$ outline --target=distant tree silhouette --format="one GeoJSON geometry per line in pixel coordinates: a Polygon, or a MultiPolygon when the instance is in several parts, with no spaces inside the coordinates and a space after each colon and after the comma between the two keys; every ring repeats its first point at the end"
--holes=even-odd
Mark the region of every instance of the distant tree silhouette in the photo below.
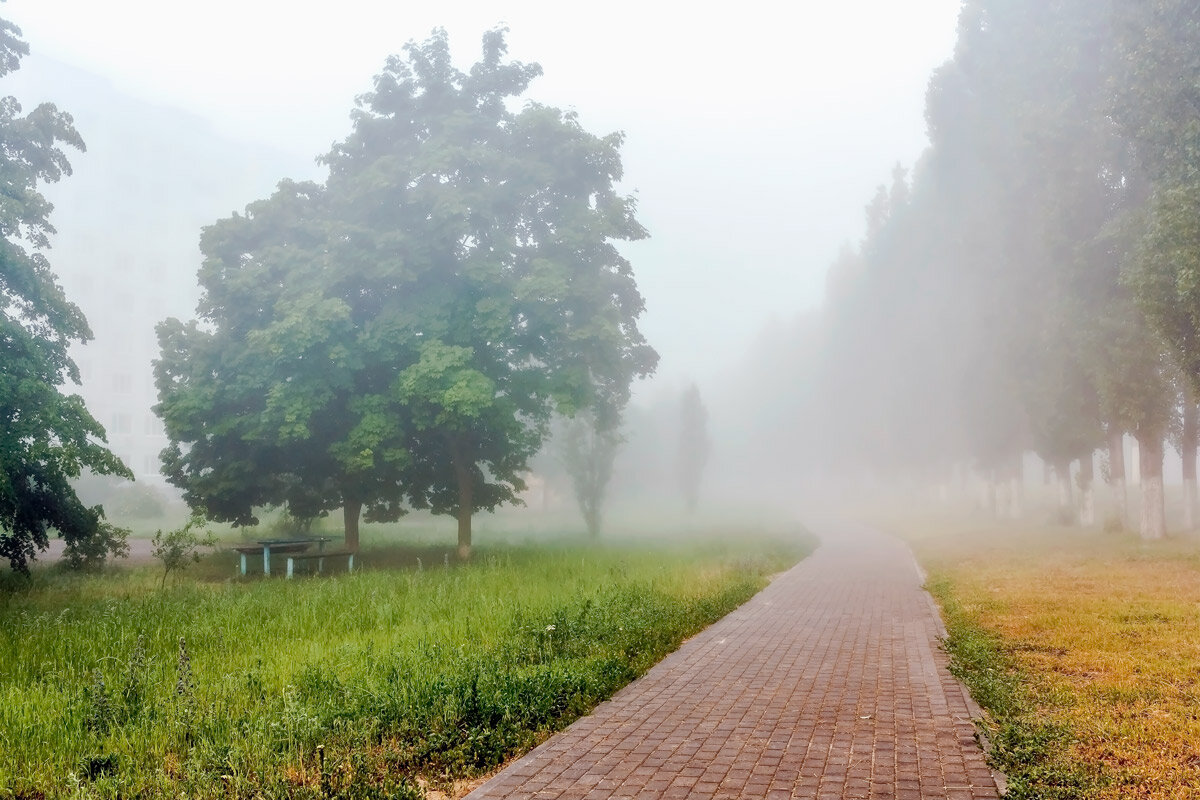
{"type": "Polygon", "coordinates": [[[616,428],[600,422],[591,410],[578,413],[573,419],[567,420],[563,434],[563,456],[566,469],[571,479],[576,499],[590,536],[597,537],[601,527],[603,505],[612,475],[615,456],[624,440],[616,428]]]}
{"type": "Polygon", "coordinates": [[[697,508],[703,474],[711,449],[711,444],[707,428],[708,415],[697,386],[693,383],[684,391],[680,412],[680,435],[677,465],[677,475],[684,498],[687,511],[692,512],[697,508]]]}

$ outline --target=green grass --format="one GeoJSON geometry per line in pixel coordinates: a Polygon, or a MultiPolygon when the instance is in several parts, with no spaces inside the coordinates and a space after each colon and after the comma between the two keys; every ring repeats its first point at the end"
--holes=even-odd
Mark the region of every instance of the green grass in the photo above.
{"type": "Polygon", "coordinates": [[[485,772],[537,743],[649,668],[682,641],[748,599],[776,572],[803,555],[812,543],[795,534],[783,539],[737,532],[687,543],[604,546],[579,544],[501,545],[480,548],[470,566],[446,568],[437,557],[422,561],[424,569],[398,568],[430,550],[380,547],[365,552],[363,573],[291,581],[231,579],[233,556],[221,553],[158,592],[155,567],[109,576],[73,576],[42,571],[26,582],[10,580],[0,591],[0,798],[80,797],[329,797],[420,796],[417,779],[438,785],[485,772]]]}

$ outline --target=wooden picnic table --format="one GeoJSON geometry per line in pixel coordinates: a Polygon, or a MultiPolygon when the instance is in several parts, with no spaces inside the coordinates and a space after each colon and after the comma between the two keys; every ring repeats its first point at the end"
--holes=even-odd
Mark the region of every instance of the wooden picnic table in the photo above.
{"type": "Polygon", "coordinates": [[[318,552],[323,552],[326,543],[332,540],[332,537],[314,537],[275,538],[271,539],[257,540],[257,546],[246,546],[234,548],[240,553],[240,572],[244,577],[247,573],[247,556],[261,553],[263,558],[263,572],[264,576],[270,576],[270,556],[273,549],[277,553],[301,553],[306,551],[315,543],[318,548],[318,552]]]}

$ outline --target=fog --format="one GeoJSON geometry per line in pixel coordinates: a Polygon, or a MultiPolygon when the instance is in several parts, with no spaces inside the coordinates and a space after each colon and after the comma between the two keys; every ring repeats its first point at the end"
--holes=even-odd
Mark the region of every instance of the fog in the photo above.
{"type": "MultiPolygon", "coordinates": [[[[56,206],[52,266],[92,324],[96,341],[77,353],[89,407],[108,430],[111,445],[141,479],[157,482],[158,456],[167,439],[150,409],[156,400],[151,374],[156,322],[195,314],[199,229],[269,194],[280,179],[323,179],[315,159],[350,131],[350,111],[391,53],[443,26],[461,68],[477,57],[479,35],[506,24],[510,57],[543,66],[526,97],[575,111],[590,133],[624,132],[622,191],[634,194],[649,240],[621,244],[647,305],[638,326],[661,356],[656,375],[636,385],[609,494],[615,506],[678,501],[679,403],[692,385],[704,401],[710,445],[703,472],[704,499],[713,508],[743,503],[788,505],[798,486],[856,485],[909,486],[934,497],[954,491],[994,510],[1052,477],[1068,493],[1091,491],[1084,451],[1103,450],[1104,413],[1082,409],[1099,421],[1086,447],[1041,419],[1031,398],[982,412],[980,405],[1014,393],[998,383],[1037,369],[1058,375],[1083,370],[1065,338],[1046,333],[1061,309],[1051,303],[1014,326],[1032,333],[1023,349],[994,347],[997,308],[977,301],[1004,292],[1038,294],[1043,288],[961,278],[1008,269],[1003,257],[974,271],[961,267],[978,253],[1023,250],[1018,259],[1040,265],[1064,261],[1045,236],[1035,242],[974,224],[965,211],[989,182],[1004,183],[1006,168],[965,153],[954,127],[996,111],[971,106],[973,72],[959,82],[956,61],[983,26],[960,20],[957,0],[903,4],[874,0],[783,9],[763,1],[716,16],[622,2],[589,13],[538,2],[383,8],[365,0],[326,5],[214,2],[186,13],[142,0],[105,3],[11,0],[2,11],[20,26],[33,52],[5,88],[29,106],[48,99],[73,115],[89,152],[71,155],[76,174],[46,191],[56,206]],[[1017,367],[1002,374],[976,368],[1004,358],[1017,367]],[[954,237],[931,231],[949,218],[959,223],[954,237]],[[979,425],[1012,412],[1014,425],[979,425]]],[[[569,507],[549,450],[534,483],[569,507]]],[[[1028,192],[1048,207],[1051,193],[1086,198],[1087,190],[1065,184],[1028,192]]],[[[1179,480],[1188,468],[1168,453],[1166,480],[1179,480]]],[[[1030,160],[1052,162],[1066,152],[1053,142],[1030,160]]],[[[1020,55],[1011,85],[1037,76],[1020,55]]],[[[1128,464],[1138,461],[1131,437],[1119,449],[1128,464]]],[[[1082,169],[1112,175],[1112,163],[1082,169]]],[[[1097,242],[1103,219],[1083,239],[1097,242]]]]}
{"type": "MultiPolygon", "coordinates": [[[[896,160],[911,161],[925,144],[921,103],[929,73],[951,50],[957,2],[942,0],[900,7],[880,0],[781,9],[776,3],[750,3],[733,15],[695,14],[625,2],[607,5],[604,14],[582,15],[548,3],[458,3],[450,7],[388,6],[362,0],[339,3],[334,13],[320,4],[215,2],[186,15],[143,0],[108,3],[10,1],[3,11],[21,27],[34,54],[16,75],[27,103],[43,97],[80,116],[78,84],[39,66],[41,56],[76,66],[108,83],[112,97],[130,97],[186,112],[233,153],[242,142],[277,153],[278,177],[307,178],[319,174],[312,159],[346,134],[354,96],[366,91],[389,53],[443,25],[462,63],[475,59],[481,32],[505,22],[513,58],[541,63],[545,71],[528,92],[533,99],[576,110],[590,132],[626,131],[624,189],[638,192],[640,218],[653,237],[628,249],[647,302],[643,330],[662,355],[661,377],[710,381],[746,348],[770,316],[786,318],[821,301],[825,268],[842,243],[860,233],[862,200],[896,160]]],[[[222,216],[270,190],[260,182],[215,209],[222,216]]],[[[87,161],[120,160],[119,151],[98,151],[95,142],[87,161]]],[[[240,175],[218,162],[205,167],[212,174],[240,175]]],[[[80,133],[92,143],[88,123],[81,116],[80,133]]],[[[89,165],[77,157],[80,183],[89,165]]],[[[68,180],[58,193],[73,192],[68,180]]]]}

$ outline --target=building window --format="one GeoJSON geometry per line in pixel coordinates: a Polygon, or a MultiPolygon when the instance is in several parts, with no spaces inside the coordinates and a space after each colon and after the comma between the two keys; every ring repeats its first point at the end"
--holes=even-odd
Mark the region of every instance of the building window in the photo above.
{"type": "Polygon", "coordinates": [[[117,434],[128,434],[132,432],[132,424],[131,415],[127,413],[119,412],[113,415],[112,420],[112,433],[117,434]]]}
{"type": "Polygon", "coordinates": [[[113,387],[115,392],[123,394],[129,394],[132,390],[132,377],[127,373],[118,373],[113,376],[113,387]]]}

